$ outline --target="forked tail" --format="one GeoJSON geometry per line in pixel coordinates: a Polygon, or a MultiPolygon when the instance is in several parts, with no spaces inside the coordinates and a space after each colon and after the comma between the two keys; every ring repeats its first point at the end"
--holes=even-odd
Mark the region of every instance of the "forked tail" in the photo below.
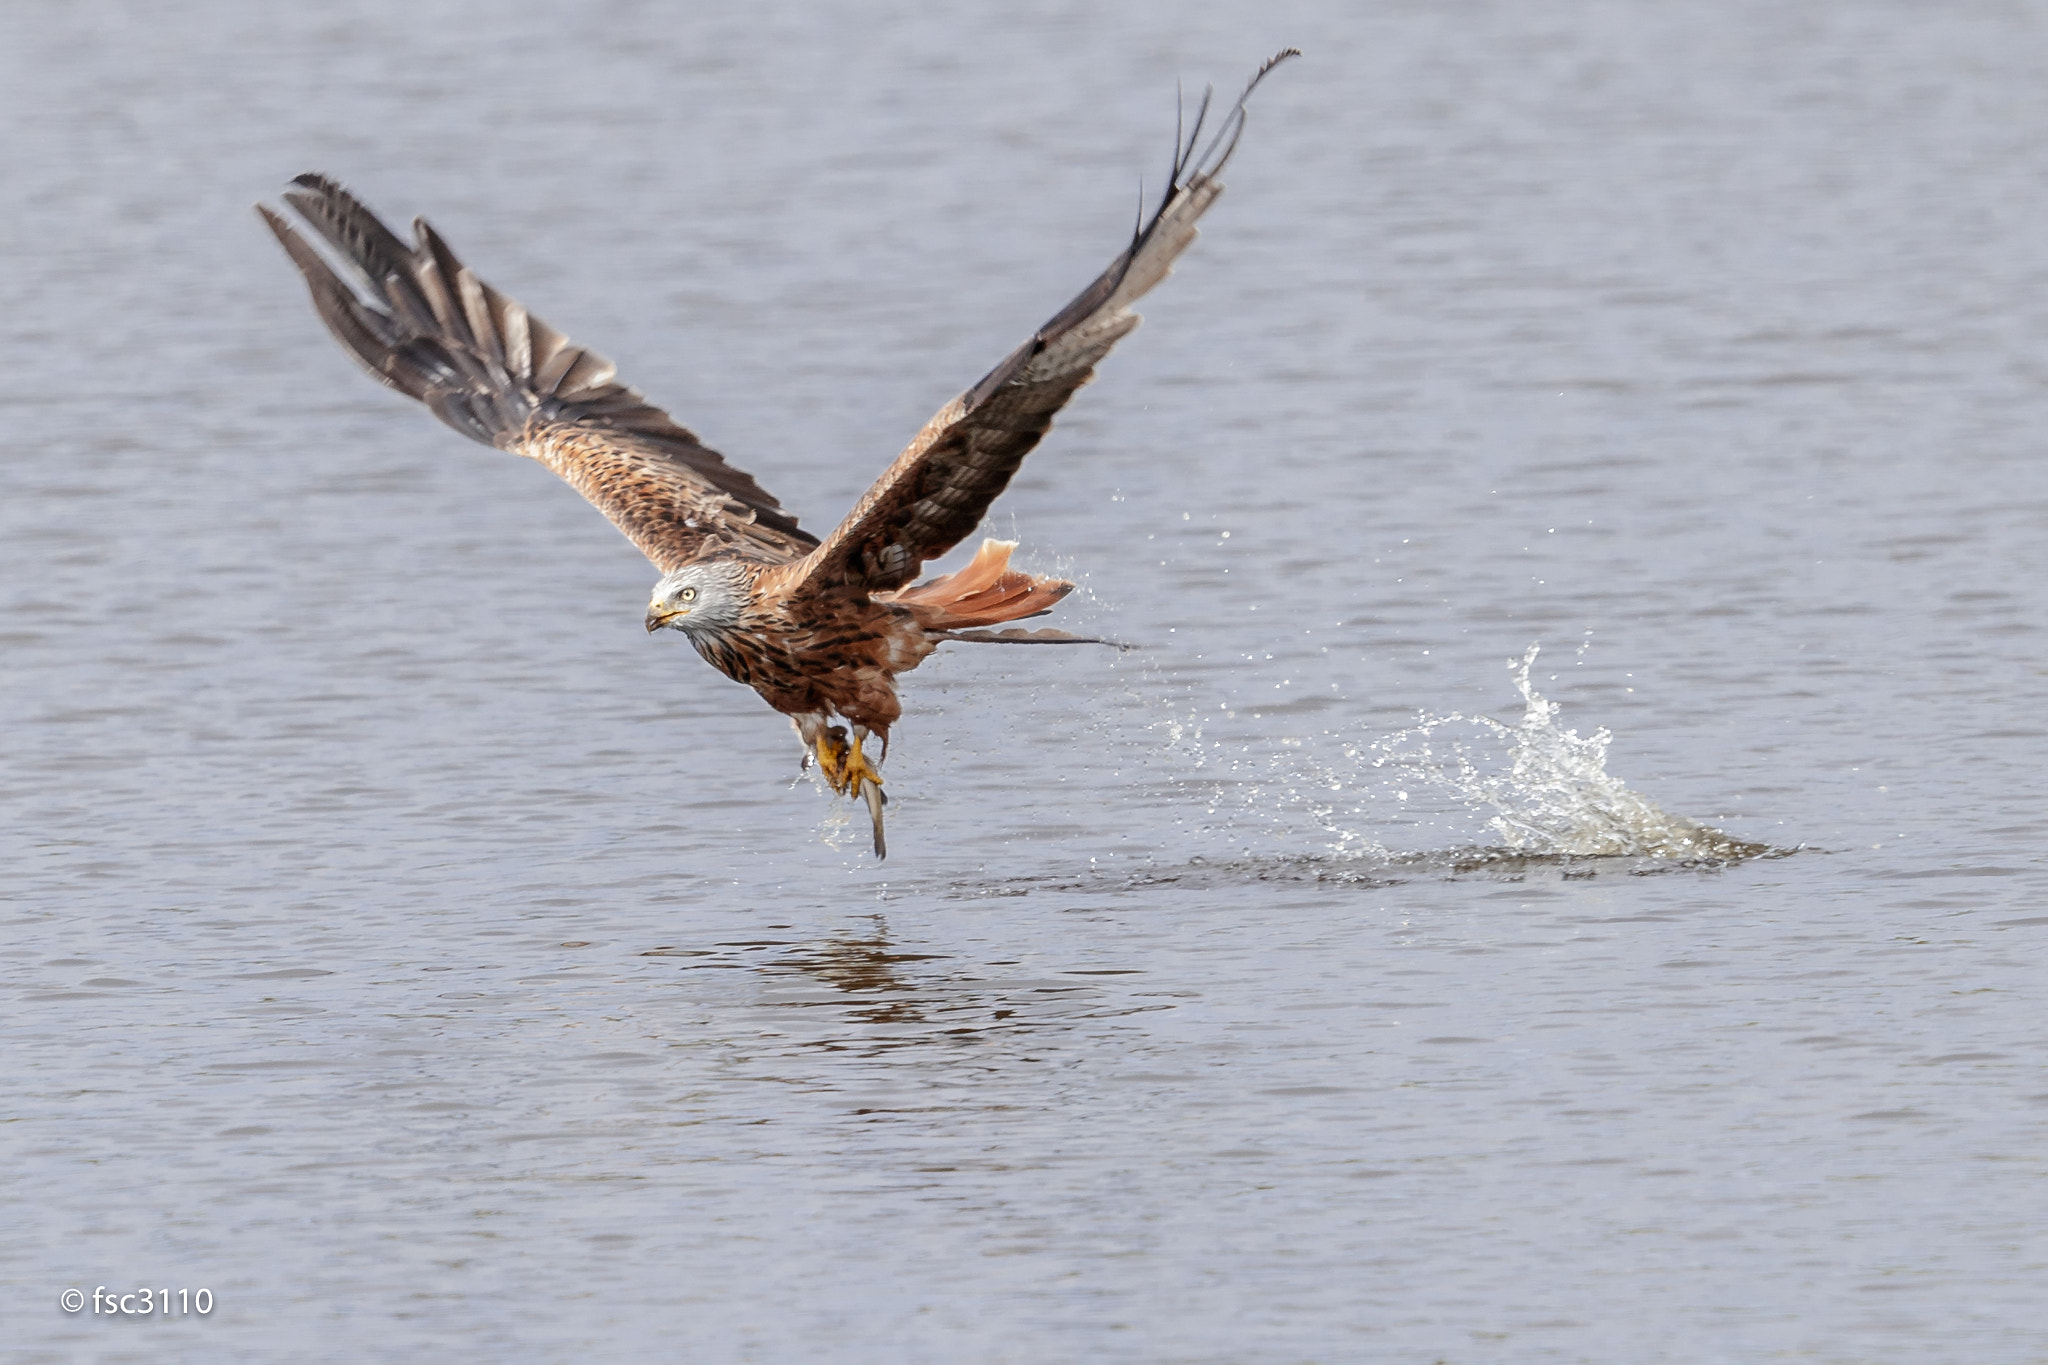
{"type": "Polygon", "coordinates": [[[948,631],[986,627],[1043,614],[1074,589],[1071,582],[1009,569],[1009,560],[1017,542],[986,539],[970,563],[959,570],[921,584],[873,596],[908,608],[919,624],[929,631],[948,631]]]}

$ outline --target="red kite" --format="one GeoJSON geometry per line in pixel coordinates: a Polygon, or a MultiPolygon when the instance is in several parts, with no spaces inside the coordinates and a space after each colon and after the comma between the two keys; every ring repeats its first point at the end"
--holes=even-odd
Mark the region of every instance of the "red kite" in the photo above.
{"type": "Polygon", "coordinates": [[[347,280],[276,211],[257,207],[307,281],[315,307],[342,345],[381,382],[424,403],[445,423],[478,442],[539,460],[594,504],[663,572],[644,618],[647,630],[678,629],[708,662],[788,716],[834,791],[868,800],[877,857],[886,856],[879,763],[900,710],[894,676],[915,667],[944,641],[1074,642],[1062,632],[987,629],[1049,611],[1074,585],[1009,568],[1014,542],[987,540],[966,568],[913,586],[920,568],[966,538],[1094,366],[1140,321],[1130,306],[1166,276],[1222,187],[1216,178],[1241,137],[1247,97],[1292,48],[1263,65],[1205,145],[1208,98],[1176,148],[1170,190],[1127,247],[1097,279],[985,377],[939,411],[821,544],[759,484],[616,378],[616,368],[477,278],[422,219],[409,247],[342,187],[317,174],[300,175],[282,197],[327,245],[347,280]],[[863,752],[869,735],[881,738],[882,755],[863,752]]]}

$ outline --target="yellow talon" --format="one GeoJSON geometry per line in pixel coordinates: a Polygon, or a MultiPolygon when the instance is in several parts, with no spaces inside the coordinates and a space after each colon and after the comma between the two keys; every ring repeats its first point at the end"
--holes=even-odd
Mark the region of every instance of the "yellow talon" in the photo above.
{"type": "Polygon", "coordinates": [[[845,762],[849,755],[844,727],[832,726],[820,731],[815,750],[820,771],[836,794],[845,794],[848,787],[845,762]]]}
{"type": "Polygon", "coordinates": [[[862,734],[856,733],[852,740],[850,752],[846,755],[842,772],[845,782],[855,796],[860,796],[862,782],[870,783],[879,790],[883,781],[879,773],[867,762],[862,751],[862,734]]]}

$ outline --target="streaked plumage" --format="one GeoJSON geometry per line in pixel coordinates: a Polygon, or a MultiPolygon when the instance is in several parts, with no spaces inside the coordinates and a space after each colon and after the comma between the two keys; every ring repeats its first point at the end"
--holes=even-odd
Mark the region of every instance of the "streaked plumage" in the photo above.
{"type": "Polygon", "coordinates": [[[335,182],[302,174],[283,197],[328,249],[315,248],[279,212],[257,206],[308,284],[316,309],[343,346],[385,384],[423,402],[443,421],[476,441],[541,461],[597,507],[662,571],[645,624],[682,630],[705,660],[789,716],[835,788],[869,800],[878,856],[883,854],[880,778],[860,744],[870,732],[884,741],[901,712],[893,677],[916,666],[944,640],[1070,640],[1058,632],[992,634],[987,628],[1048,611],[1073,585],[1009,569],[1010,542],[988,541],[965,569],[913,587],[919,568],[965,539],[1096,363],[1140,321],[1130,306],[1167,274],[1222,187],[1216,179],[1242,132],[1246,96],[1292,49],[1265,63],[1207,143],[1201,142],[1208,101],[1177,146],[1170,189],[1127,248],[1094,282],[989,374],[937,414],[821,544],[761,486],[616,377],[612,363],[566,338],[476,277],[422,219],[410,247],[335,182]],[[854,726],[851,744],[837,718],[854,726]]]}

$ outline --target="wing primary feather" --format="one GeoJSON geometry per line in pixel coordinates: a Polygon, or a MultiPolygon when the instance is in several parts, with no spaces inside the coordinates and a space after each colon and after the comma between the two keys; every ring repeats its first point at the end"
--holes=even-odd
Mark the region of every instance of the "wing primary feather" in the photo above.
{"type": "Polygon", "coordinates": [[[415,218],[413,225],[422,252],[432,261],[433,269],[430,277],[438,287],[429,293],[437,320],[462,350],[474,355],[477,340],[469,325],[467,311],[461,299],[460,278],[464,268],[446,243],[424,218],[415,218]]]}
{"type": "Polygon", "coordinates": [[[377,380],[413,398],[424,399],[436,377],[398,343],[382,315],[363,307],[353,289],[278,215],[261,206],[265,220],[305,279],[316,311],[348,352],[377,380]]]}
{"type": "Polygon", "coordinates": [[[1207,85],[1194,121],[1183,147],[1179,148],[1175,168],[1174,187],[1178,189],[1191,165],[1195,165],[1194,152],[1199,143],[1212,105],[1214,94],[1214,85],[1207,85]]]}
{"type": "Polygon", "coordinates": [[[342,187],[322,176],[310,173],[299,176],[292,183],[297,188],[282,195],[288,204],[318,230],[348,264],[366,277],[373,293],[384,289],[417,311],[424,311],[425,302],[410,279],[411,250],[391,231],[342,187]]]}
{"type": "MultiPolygon", "coordinates": [[[[1170,195],[1174,186],[1178,184],[1183,170],[1183,148],[1185,144],[1185,98],[1183,81],[1176,78],[1176,127],[1173,154],[1170,163],[1166,194],[1170,195]]],[[[1142,202],[1140,218],[1142,223],[1142,202]]]]}
{"type": "Polygon", "coordinates": [[[1195,165],[1209,165],[1208,174],[1215,174],[1229,160],[1242,133],[1247,113],[1247,101],[1269,73],[1288,60],[1302,55],[1298,48],[1288,47],[1266,60],[1248,83],[1233,106],[1232,113],[1219,128],[1216,136],[1195,165]],[[1225,132],[1229,132],[1228,142],[1219,158],[1214,156],[1217,144],[1223,141],[1225,132]]]}

